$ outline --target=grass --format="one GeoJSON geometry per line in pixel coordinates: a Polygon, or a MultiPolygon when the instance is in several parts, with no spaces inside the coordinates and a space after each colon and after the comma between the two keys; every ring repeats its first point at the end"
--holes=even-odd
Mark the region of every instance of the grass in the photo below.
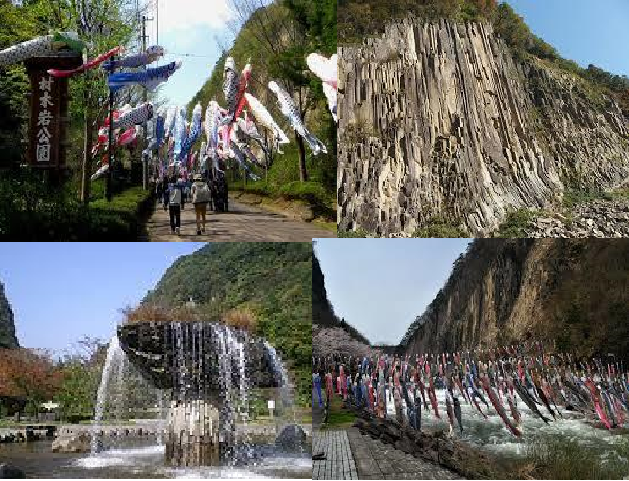
{"type": "Polygon", "coordinates": [[[460,226],[455,225],[440,217],[437,217],[432,219],[423,227],[417,230],[413,233],[412,237],[417,238],[465,238],[469,236],[460,226]]]}
{"type": "Polygon", "coordinates": [[[616,444],[614,452],[605,453],[605,461],[601,460],[602,450],[580,444],[576,441],[564,435],[559,435],[551,437],[545,437],[534,441],[527,446],[524,457],[514,462],[513,468],[518,478],[532,479],[622,479],[629,474],[629,441],[624,440],[616,444]]]}
{"type": "Polygon", "coordinates": [[[369,236],[368,232],[363,229],[358,229],[355,231],[344,231],[338,230],[337,235],[340,238],[365,238],[369,237],[369,236]]]}
{"type": "Polygon", "coordinates": [[[230,183],[230,190],[243,192],[258,195],[272,199],[279,199],[287,201],[294,201],[303,203],[311,207],[314,215],[328,220],[335,221],[336,217],[336,208],[334,196],[328,193],[320,183],[314,182],[305,182],[295,181],[279,186],[264,181],[252,182],[245,184],[240,181],[230,183]]]}
{"type": "Polygon", "coordinates": [[[328,422],[321,427],[324,429],[329,429],[348,428],[355,422],[356,416],[353,412],[343,409],[343,401],[341,397],[335,394],[332,399],[330,409],[328,415],[328,422]]]}
{"type": "Polygon", "coordinates": [[[564,192],[563,201],[563,206],[567,208],[572,208],[578,205],[598,200],[613,201],[618,200],[629,199],[629,189],[620,189],[612,192],[599,190],[588,190],[568,189],[564,192]]]}

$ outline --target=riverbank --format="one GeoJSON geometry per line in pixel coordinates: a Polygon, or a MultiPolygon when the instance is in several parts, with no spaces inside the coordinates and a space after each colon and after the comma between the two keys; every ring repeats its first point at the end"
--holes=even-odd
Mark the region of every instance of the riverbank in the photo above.
{"type": "MultiPolygon", "coordinates": [[[[625,428],[617,428],[611,431],[577,413],[566,411],[546,425],[523,405],[518,405],[522,415],[522,435],[518,437],[512,435],[504,426],[498,415],[490,410],[486,419],[478,415],[472,406],[462,404],[463,431],[450,433],[447,419],[444,392],[440,388],[437,392],[437,400],[442,417],[438,418],[422,408],[421,433],[395,421],[395,410],[387,402],[387,419],[379,419],[364,411],[358,411],[338,396],[334,396],[326,425],[321,423],[322,410],[314,409],[313,427],[316,431],[313,452],[317,451],[317,437],[326,433],[347,432],[353,458],[364,457],[364,453],[354,453],[354,444],[372,446],[373,443],[389,452],[397,452],[416,457],[419,467],[424,463],[435,464],[468,479],[629,479],[629,431],[625,428]]],[[[378,459],[372,462],[379,466],[378,459]]],[[[352,479],[350,475],[342,479],[352,479]]]]}

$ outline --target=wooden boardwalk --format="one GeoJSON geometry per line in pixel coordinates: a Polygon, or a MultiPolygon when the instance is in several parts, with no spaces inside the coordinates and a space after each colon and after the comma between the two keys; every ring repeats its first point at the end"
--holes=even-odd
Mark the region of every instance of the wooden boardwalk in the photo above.
{"type": "Polygon", "coordinates": [[[339,430],[337,431],[317,431],[313,433],[313,455],[324,451],[326,458],[325,460],[313,460],[313,470],[312,479],[332,479],[336,480],[349,479],[358,479],[355,461],[352,454],[346,430],[339,430]]]}

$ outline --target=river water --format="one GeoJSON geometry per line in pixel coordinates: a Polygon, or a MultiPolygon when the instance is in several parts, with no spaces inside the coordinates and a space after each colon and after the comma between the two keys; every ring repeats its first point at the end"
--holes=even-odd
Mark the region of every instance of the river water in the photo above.
{"type": "MultiPolygon", "coordinates": [[[[558,437],[576,442],[590,451],[598,454],[601,463],[616,457],[626,462],[629,471],[629,462],[626,445],[629,441],[629,425],[609,431],[592,418],[587,419],[581,414],[560,409],[562,416],[547,424],[538,417],[519,399],[517,404],[522,420],[520,428],[522,432],[521,437],[516,437],[507,429],[491,404],[488,409],[481,401],[478,402],[488,419],[484,419],[474,406],[469,404],[460,397],[462,415],[463,433],[459,432],[458,426],[455,420],[453,436],[506,459],[524,456],[530,444],[540,439],[558,437]]],[[[437,389],[438,410],[441,418],[437,419],[433,412],[422,409],[422,430],[449,430],[444,389],[437,389]]],[[[387,397],[387,411],[389,416],[395,417],[395,406],[387,397]]],[[[540,411],[547,417],[553,417],[541,406],[540,411]]],[[[509,416],[508,404],[506,410],[509,416]]]]}

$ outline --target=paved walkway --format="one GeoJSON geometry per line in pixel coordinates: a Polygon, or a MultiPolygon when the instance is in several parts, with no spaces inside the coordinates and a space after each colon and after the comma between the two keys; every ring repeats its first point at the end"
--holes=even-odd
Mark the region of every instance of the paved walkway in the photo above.
{"type": "Polygon", "coordinates": [[[358,479],[463,479],[455,473],[441,466],[427,462],[396,449],[392,445],[383,443],[379,440],[375,440],[367,435],[362,435],[358,429],[352,427],[347,430],[347,435],[356,467],[358,479]]]}
{"type": "Polygon", "coordinates": [[[312,479],[331,479],[335,480],[348,479],[358,479],[356,465],[351,450],[346,430],[317,431],[313,434],[313,455],[324,451],[326,458],[325,460],[313,460],[313,468],[312,479]]]}
{"type": "Polygon", "coordinates": [[[187,203],[181,217],[181,235],[171,235],[168,212],[163,210],[160,203],[154,213],[149,219],[146,226],[149,241],[203,241],[256,242],[260,241],[281,242],[310,242],[313,238],[336,237],[336,233],[319,228],[315,225],[290,219],[284,216],[238,202],[230,198],[229,207],[230,211],[226,213],[216,213],[208,210],[206,226],[206,233],[202,235],[196,235],[196,219],[193,205],[187,203]]]}

